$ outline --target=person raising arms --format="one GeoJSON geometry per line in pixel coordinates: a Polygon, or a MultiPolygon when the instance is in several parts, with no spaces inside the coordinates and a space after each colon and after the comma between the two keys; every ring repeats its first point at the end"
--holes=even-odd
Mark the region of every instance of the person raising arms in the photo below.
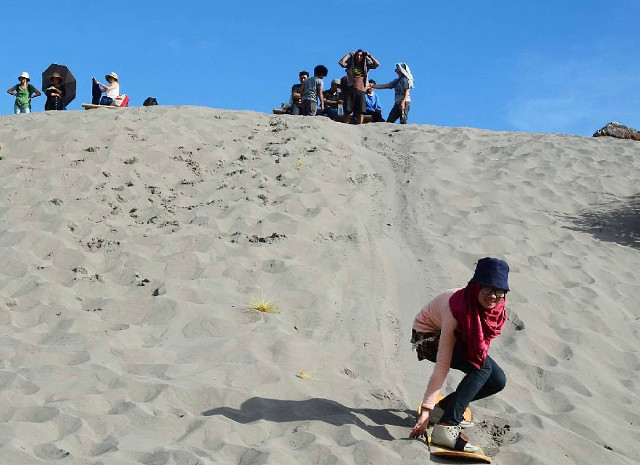
{"type": "Polygon", "coordinates": [[[372,55],[360,49],[348,53],[342,58],[338,62],[340,66],[346,69],[347,77],[347,91],[343,93],[344,121],[349,122],[349,115],[353,112],[356,117],[356,124],[363,124],[363,115],[366,109],[365,92],[368,82],[368,74],[369,70],[377,68],[379,64],[378,60],[372,55]]]}

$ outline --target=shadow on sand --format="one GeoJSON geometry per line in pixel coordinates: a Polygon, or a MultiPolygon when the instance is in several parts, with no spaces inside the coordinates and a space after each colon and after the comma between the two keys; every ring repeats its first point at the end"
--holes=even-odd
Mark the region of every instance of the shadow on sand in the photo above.
{"type": "Polygon", "coordinates": [[[407,410],[387,409],[355,409],[347,407],[337,402],[320,398],[315,398],[299,401],[269,399],[267,398],[254,397],[243,402],[239,409],[224,407],[208,410],[201,414],[205,416],[221,415],[239,423],[245,424],[261,420],[276,422],[313,421],[322,421],[329,424],[339,426],[352,424],[357,426],[376,438],[382,440],[395,440],[384,425],[406,427],[412,427],[414,422],[413,412],[407,410]],[[358,415],[366,417],[378,426],[366,424],[358,415]]]}
{"type": "Polygon", "coordinates": [[[585,210],[575,217],[564,217],[575,225],[566,229],[589,233],[598,239],[609,242],[615,242],[622,245],[640,249],[640,193],[632,196],[597,205],[591,209],[585,210]]]}

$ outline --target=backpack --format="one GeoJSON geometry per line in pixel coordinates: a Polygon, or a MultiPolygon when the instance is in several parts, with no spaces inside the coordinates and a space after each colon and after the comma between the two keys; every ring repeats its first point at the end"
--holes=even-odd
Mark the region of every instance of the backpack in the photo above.
{"type": "Polygon", "coordinates": [[[158,105],[156,98],[151,97],[147,97],[149,98],[146,98],[143,104],[143,106],[151,106],[158,105]]]}

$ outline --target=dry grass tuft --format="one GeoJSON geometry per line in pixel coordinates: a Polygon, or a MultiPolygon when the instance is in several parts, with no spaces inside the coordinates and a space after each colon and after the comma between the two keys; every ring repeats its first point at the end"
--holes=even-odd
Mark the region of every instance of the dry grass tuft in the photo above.
{"type": "Polygon", "coordinates": [[[276,304],[265,299],[264,292],[261,292],[261,297],[255,301],[251,302],[249,309],[253,311],[264,313],[279,313],[278,308],[276,304]]]}

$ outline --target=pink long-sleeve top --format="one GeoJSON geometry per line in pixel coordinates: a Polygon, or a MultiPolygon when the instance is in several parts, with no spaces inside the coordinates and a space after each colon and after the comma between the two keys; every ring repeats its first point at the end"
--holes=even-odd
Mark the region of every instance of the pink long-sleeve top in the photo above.
{"type": "Polygon", "coordinates": [[[451,289],[442,293],[433,299],[416,315],[412,328],[419,332],[434,332],[441,331],[441,335],[439,343],[435,367],[428,383],[423,399],[422,404],[429,409],[433,409],[438,395],[443,385],[450,368],[453,350],[456,340],[454,332],[458,324],[451,311],[449,304],[449,300],[454,293],[460,289],[451,289]]]}

